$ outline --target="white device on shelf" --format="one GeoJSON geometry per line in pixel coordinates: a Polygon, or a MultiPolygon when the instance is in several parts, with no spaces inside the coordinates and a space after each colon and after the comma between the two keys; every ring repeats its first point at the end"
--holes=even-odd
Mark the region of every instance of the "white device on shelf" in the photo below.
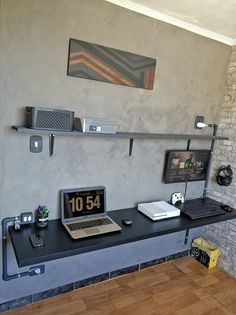
{"type": "Polygon", "coordinates": [[[74,129],[82,132],[93,133],[102,133],[115,134],[117,131],[118,125],[117,123],[113,121],[109,121],[105,119],[99,118],[81,117],[83,118],[74,118],[74,129]]]}
{"type": "Polygon", "coordinates": [[[180,210],[175,207],[164,201],[159,201],[155,202],[145,203],[138,204],[138,210],[147,216],[154,221],[163,219],[175,217],[180,215],[180,210]]]}
{"type": "Polygon", "coordinates": [[[174,192],[171,196],[171,201],[172,205],[175,205],[177,203],[184,203],[184,198],[182,194],[183,193],[177,192],[175,194],[174,192]]]}

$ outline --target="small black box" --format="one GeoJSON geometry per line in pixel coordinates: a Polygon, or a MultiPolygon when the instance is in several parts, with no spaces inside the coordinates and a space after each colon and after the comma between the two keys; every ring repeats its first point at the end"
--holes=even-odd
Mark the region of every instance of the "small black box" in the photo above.
{"type": "Polygon", "coordinates": [[[73,126],[74,112],[72,111],[63,110],[51,108],[30,107],[26,107],[26,127],[28,128],[35,129],[48,130],[67,131],[71,131],[73,130],[73,126]]]}

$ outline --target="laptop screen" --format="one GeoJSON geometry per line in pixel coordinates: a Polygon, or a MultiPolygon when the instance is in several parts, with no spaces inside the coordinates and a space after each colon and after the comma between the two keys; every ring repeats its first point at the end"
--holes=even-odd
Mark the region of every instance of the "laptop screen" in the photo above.
{"type": "Polygon", "coordinates": [[[101,214],[105,213],[106,209],[105,198],[105,187],[92,187],[88,188],[83,188],[67,190],[61,191],[61,201],[62,219],[70,219],[90,216],[91,215],[101,214]]]}

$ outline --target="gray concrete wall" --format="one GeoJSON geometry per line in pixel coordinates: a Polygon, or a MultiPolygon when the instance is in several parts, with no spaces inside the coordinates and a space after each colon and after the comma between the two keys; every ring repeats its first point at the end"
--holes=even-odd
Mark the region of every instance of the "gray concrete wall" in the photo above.
{"type": "MultiPolygon", "coordinates": [[[[1,110],[0,121],[0,218],[35,209],[40,204],[45,204],[51,209],[50,218],[59,218],[58,191],[63,188],[102,185],[107,187],[108,210],[133,206],[136,202],[161,199],[168,200],[173,191],[184,191],[184,185],[163,185],[162,180],[165,149],[176,148],[181,149],[186,147],[186,141],[135,141],[132,158],[128,157],[128,140],[94,139],[83,139],[72,137],[57,137],[55,144],[55,156],[51,160],[48,156],[48,139],[44,136],[44,151],[40,154],[29,154],[29,136],[16,133],[10,129],[11,124],[20,125],[24,123],[24,107],[29,105],[62,108],[74,110],[77,116],[95,116],[115,120],[120,124],[120,131],[188,133],[209,131],[193,131],[193,122],[196,114],[203,114],[208,121],[217,121],[217,109],[222,100],[224,83],[231,47],[191,33],[175,27],[129,11],[99,0],[40,0],[0,0],[1,7],[0,32],[1,39],[0,50],[1,75],[0,88],[0,106],[1,110]],[[66,76],[69,37],[87,41],[155,58],[158,62],[153,91],[149,91],[66,76]]],[[[202,194],[203,182],[189,184],[188,197],[198,197],[202,194]]],[[[16,292],[15,297],[19,297],[19,288],[30,281],[26,278],[18,283],[7,284],[9,291],[16,292]]],[[[209,141],[199,143],[194,140],[193,147],[200,148],[209,147],[209,141]]],[[[45,276],[42,286],[45,290],[50,286],[50,281],[45,276]]],[[[0,286],[5,288],[6,284],[0,280],[0,286]]],[[[66,270],[70,267],[69,263],[64,265],[66,270]]],[[[35,283],[40,280],[36,276],[35,283]]]]}
{"type": "MultiPolygon", "coordinates": [[[[228,137],[229,137],[229,140],[217,143],[216,146],[212,164],[211,179],[209,190],[209,195],[213,198],[223,203],[235,208],[236,198],[236,183],[235,179],[236,171],[236,137],[235,133],[236,129],[236,46],[234,46],[232,52],[230,62],[228,68],[227,80],[225,85],[224,100],[221,107],[219,109],[219,133],[228,137]],[[234,178],[230,186],[226,187],[223,187],[217,184],[215,180],[217,169],[222,166],[230,164],[234,174],[234,178]]],[[[206,238],[216,244],[220,249],[222,253],[219,260],[219,265],[229,273],[235,277],[236,277],[236,241],[235,237],[236,233],[236,220],[232,220],[220,223],[204,228],[204,233],[206,238]]]]}

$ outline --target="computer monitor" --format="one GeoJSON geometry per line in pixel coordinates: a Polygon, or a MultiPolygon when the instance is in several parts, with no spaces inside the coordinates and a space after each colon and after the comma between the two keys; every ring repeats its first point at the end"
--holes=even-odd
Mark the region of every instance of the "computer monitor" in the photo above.
{"type": "Polygon", "coordinates": [[[205,180],[209,161],[210,157],[210,150],[168,150],[166,156],[164,172],[164,176],[163,177],[164,183],[176,183],[190,181],[198,181],[205,180]]]}

